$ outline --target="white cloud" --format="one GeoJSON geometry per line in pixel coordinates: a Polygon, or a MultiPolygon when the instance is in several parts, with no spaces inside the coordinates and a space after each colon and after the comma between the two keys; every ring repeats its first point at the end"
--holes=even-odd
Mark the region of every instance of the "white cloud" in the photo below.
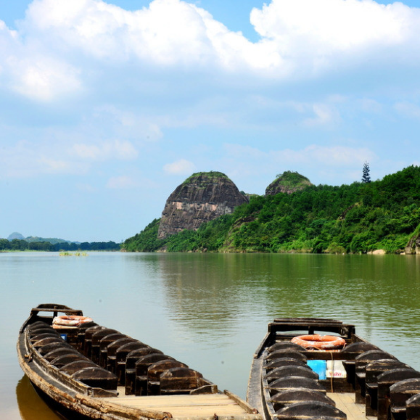
{"type": "Polygon", "coordinates": [[[225,149],[229,154],[237,159],[257,161],[262,161],[267,165],[284,165],[290,167],[290,165],[300,165],[319,166],[320,165],[333,167],[358,165],[362,164],[366,161],[374,161],[377,157],[372,151],[366,148],[353,148],[345,146],[329,146],[311,145],[299,150],[288,149],[278,150],[272,150],[268,152],[264,152],[256,148],[232,144],[226,144],[225,149]]]}
{"type": "Polygon", "coordinates": [[[404,102],[399,102],[394,105],[394,109],[400,114],[406,117],[416,119],[420,119],[420,106],[417,105],[412,103],[404,102]]]}
{"type": "Polygon", "coordinates": [[[166,173],[176,175],[189,175],[195,171],[196,169],[195,165],[191,162],[187,160],[183,159],[181,159],[177,161],[169,164],[166,164],[163,168],[166,173]]]}
{"type": "Polygon", "coordinates": [[[317,126],[330,125],[341,120],[338,111],[334,108],[330,106],[323,104],[314,104],[312,108],[313,112],[316,115],[312,118],[309,118],[304,121],[304,125],[311,126],[317,126]]]}
{"type": "Polygon", "coordinates": [[[70,152],[74,155],[83,159],[94,160],[92,161],[101,160],[115,159],[124,160],[132,160],[137,158],[138,154],[137,150],[130,142],[126,141],[115,140],[113,141],[107,141],[96,144],[91,144],[77,143],[73,145],[70,152]]]}
{"type": "Polygon", "coordinates": [[[127,176],[120,176],[116,177],[113,177],[108,180],[107,184],[107,188],[114,189],[127,189],[132,188],[137,186],[137,182],[132,178],[127,176]]]}
{"type": "Polygon", "coordinates": [[[25,58],[11,57],[7,60],[7,64],[12,75],[12,88],[19,93],[32,99],[43,101],[49,101],[57,97],[78,91],[81,87],[81,83],[78,77],[79,71],[68,64],[44,56],[25,58]]]}
{"type": "Polygon", "coordinates": [[[124,64],[137,75],[150,68],[170,69],[177,68],[183,71],[214,72],[241,74],[247,73],[258,79],[269,77],[274,79],[311,78],[326,71],[341,72],[343,67],[349,68],[365,64],[382,68],[412,65],[419,66],[420,44],[417,34],[420,24],[420,10],[398,3],[383,5],[370,0],[275,0],[259,9],[254,8],[249,17],[261,39],[253,44],[239,32],[233,32],[214,18],[204,9],[181,0],[153,0],[148,6],[136,11],[128,11],[100,0],[34,0],[30,5],[18,32],[9,30],[0,20],[0,84],[33,99],[48,101],[79,92],[99,75],[111,75],[115,65],[124,64]]]}
{"type": "Polygon", "coordinates": [[[84,163],[71,160],[57,148],[48,148],[48,146],[38,145],[25,141],[20,141],[12,146],[3,146],[0,156],[0,177],[7,178],[7,177],[22,178],[45,174],[82,174],[86,172],[88,168],[84,163]]]}
{"type": "Polygon", "coordinates": [[[382,110],[382,105],[377,101],[372,99],[364,98],[361,101],[361,108],[364,112],[369,113],[379,114],[382,110]]]}

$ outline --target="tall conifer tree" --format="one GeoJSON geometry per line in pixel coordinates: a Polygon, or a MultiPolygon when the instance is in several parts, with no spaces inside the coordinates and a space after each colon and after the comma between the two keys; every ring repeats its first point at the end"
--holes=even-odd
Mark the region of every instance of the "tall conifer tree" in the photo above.
{"type": "Polygon", "coordinates": [[[363,166],[363,170],[362,181],[364,183],[370,183],[371,181],[370,174],[370,170],[369,163],[367,162],[365,162],[363,166]]]}

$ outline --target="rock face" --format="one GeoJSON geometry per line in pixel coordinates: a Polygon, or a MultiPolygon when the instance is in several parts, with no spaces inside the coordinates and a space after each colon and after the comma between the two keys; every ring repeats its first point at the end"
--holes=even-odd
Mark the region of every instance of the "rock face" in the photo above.
{"type": "Polygon", "coordinates": [[[309,186],[313,185],[309,180],[309,179],[300,174],[296,172],[286,171],[282,174],[277,176],[277,178],[266,188],[265,195],[275,195],[279,193],[284,193],[291,194],[299,190],[301,190],[309,186]]]}
{"type": "Polygon", "coordinates": [[[240,191],[236,186],[225,174],[218,172],[202,172],[194,174],[177,187],[167,200],[162,215],[158,232],[158,238],[162,239],[166,237],[177,233],[185,229],[192,230],[197,230],[202,223],[212,220],[222,215],[232,213],[235,207],[249,201],[240,191]]]}

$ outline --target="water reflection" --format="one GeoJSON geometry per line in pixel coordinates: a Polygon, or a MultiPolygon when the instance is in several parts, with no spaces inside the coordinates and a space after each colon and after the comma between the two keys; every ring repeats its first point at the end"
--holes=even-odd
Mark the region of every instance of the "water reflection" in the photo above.
{"type": "Polygon", "coordinates": [[[22,420],[60,420],[61,418],[54,413],[46,404],[35,391],[31,383],[25,374],[19,381],[16,387],[16,397],[19,410],[22,420]]]}
{"type": "Polygon", "coordinates": [[[8,321],[0,325],[3,347],[0,389],[0,411],[6,420],[58,420],[56,416],[36,394],[25,377],[21,379],[21,371],[16,360],[15,348],[17,332],[32,306],[46,301],[62,303],[82,309],[100,323],[142,340],[200,371],[223,389],[229,389],[244,398],[252,355],[266,331],[267,322],[276,317],[291,316],[333,317],[356,325],[358,333],[419,370],[420,336],[417,331],[420,320],[420,256],[359,256],[236,254],[144,254],[94,253],[87,258],[63,259],[49,254],[21,253],[17,255],[0,255],[0,276],[3,280],[1,318],[8,321]],[[19,406],[15,406],[14,393],[15,387],[19,406]],[[62,284],[72,284],[71,288],[63,288],[62,284]]]}
{"type": "Polygon", "coordinates": [[[201,340],[200,336],[211,330],[212,339],[217,339],[219,344],[226,344],[232,334],[238,334],[239,329],[248,328],[249,323],[262,325],[260,336],[264,333],[265,322],[278,316],[313,316],[337,318],[356,325],[360,334],[368,339],[403,358],[414,367],[420,368],[415,355],[420,349],[420,339],[417,329],[420,319],[420,277],[418,257],[386,256],[361,256],[355,255],[337,256],[315,255],[246,255],[201,254],[197,255],[168,255],[158,259],[166,304],[179,329],[183,325],[184,334],[195,335],[195,340],[201,340]],[[417,351],[405,355],[404,347],[408,345],[417,351]]]}

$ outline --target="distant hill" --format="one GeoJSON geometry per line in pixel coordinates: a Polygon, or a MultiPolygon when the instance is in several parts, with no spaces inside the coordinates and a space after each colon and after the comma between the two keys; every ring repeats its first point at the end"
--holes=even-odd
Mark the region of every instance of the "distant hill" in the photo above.
{"type": "Polygon", "coordinates": [[[18,239],[21,240],[25,239],[23,235],[17,232],[14,232],[10,234],[7,239],[10,241],[14,239],[18,239]]]}
{"type": "MultiPolygon", "coordinates": [[[[63,243],[73,243],[70,241],[58,238],[46,238],[34,236],[30,236],[23,239],[28,242],[48,242],[52,244],[63,243]]],[[[74,243],[79,243],[81,242],[72,242],[74,243]]]]}

